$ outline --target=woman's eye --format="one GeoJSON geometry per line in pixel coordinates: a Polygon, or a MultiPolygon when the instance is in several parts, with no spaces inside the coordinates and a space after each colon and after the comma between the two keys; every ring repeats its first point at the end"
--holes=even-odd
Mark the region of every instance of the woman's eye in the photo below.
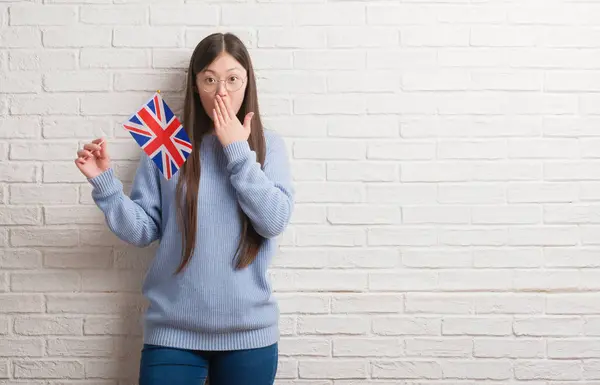
{"type": "Polygon", "coordinates": [[[212,78],[206,78],[205,81],[206,83],[210,84],[214,82],[215,80],[212,78]]]}

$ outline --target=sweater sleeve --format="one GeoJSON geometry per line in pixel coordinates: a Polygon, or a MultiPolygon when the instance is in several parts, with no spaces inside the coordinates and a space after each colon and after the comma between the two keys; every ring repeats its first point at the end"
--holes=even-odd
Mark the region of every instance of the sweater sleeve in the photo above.
{"type": "Polygon", "coordinates": [[[110,168],[94,178],[88,179],[89,183],[93,186],[92,197],[96,204],[104,213],[107,225],[115,235],[125,242],[141,247],[148,245],[160,237],[161,208],[160,187],[159,175],[153,168],[152,160],[144,154],[142,154],[134,179],[130,196],[126,195],[123,190],[123,183],[114,175],[114,170],[110,168]]]}
{"type": "Polygon", "coordinates": [[[267,143],[267,153],[263,170],[257,160],[256,153],[251,150],[247,141],[240,141],[232,143],[224,148],[228,163],[227,167],[230,173],[230,180],[237,193],[239,204],[249,218],[257,232],[265,238],[273,238],[283,233],[291,217],[294,205],[293,197],[294,193],[290,172],[290,168],[285,143],[279,136],[272,134],[267,143]]]}

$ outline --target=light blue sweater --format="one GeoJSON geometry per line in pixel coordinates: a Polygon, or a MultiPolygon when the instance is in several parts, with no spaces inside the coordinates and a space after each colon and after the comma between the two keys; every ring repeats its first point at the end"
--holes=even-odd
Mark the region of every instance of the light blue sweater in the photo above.
{"type": "Polygon", "coordinates": [[[181,261],[181,235],[176,216],[176,188],[179,172],[170,180],[165,180],[148,156],[142,153],[129,198],[123,191],[123,186],[110,168],[91,180],[93,199],[105,215],[107,225],[121,240],[142,247],[159,240],[157,253],[147,273],[142,291],[150,303],[144,318],[144,343],[198,350],[229,350],[261,347],[276,343],[279,337],[278,319],[279,311],[267,275],[267,270],[277,247],[276,237],[285,230],[293,210],[293,190],[287,153],[284,141],[276,133],[265,131],[267,151],[264,169],[261,168],[247,142],[235,142],[224,148],[213,134],[206,136],[201,145],[201,172],[198,202],[198,220],[196,246],[189,264],[179,275],[173,274],[181,261]],[[248,216],[259,234],[267,238],[254,262],[244,270],[234,270],[235,253],[241,232],[238,203],[248,216]]]}

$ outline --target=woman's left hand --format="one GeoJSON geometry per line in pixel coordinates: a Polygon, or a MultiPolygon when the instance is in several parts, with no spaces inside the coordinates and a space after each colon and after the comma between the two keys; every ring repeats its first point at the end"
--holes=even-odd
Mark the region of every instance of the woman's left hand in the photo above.
{"type": "Polygon", "coordinates": [[[236,141],[247,141],[251,131],[251,120],[254,114],[253,112],[250,112],[245,116],[243,124],[239,121],[231,106],[229,98],[224,98],[217,94],[215,101],[215,107],[213,110],[213,119],[215,127],[215,132],[219,140],[224,147],[236,141]]]}

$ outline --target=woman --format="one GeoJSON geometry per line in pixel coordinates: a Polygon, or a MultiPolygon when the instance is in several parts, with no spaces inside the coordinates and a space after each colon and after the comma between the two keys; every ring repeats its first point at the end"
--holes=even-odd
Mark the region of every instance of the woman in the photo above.
{"type": "Polygon", "coordinates": [[[99,138],[87,144],[77,154],[76,165],[93,186],[92,197],[104,214],[109,228],[123,241],[142,247],[160,239],[156,256],[148,271],[142,291],[150,302],[144,320],[144,339],[140,367],[140,385],[201,385],[209,375],[211,385],[273,385],[278,359],[278,310],[267,276],[267,269],[276,250],[275,238],[285,230],[293,210],[293,190],[286,148],[283,140],[275,133],[263,131],[258,106],[255,77],[249,53],[240,40],[232,34],[212,34],[201,41],[192,55],[188,72],[183,122],[194,148],[184,165],[170,180],[165,179],[149,157],[143,153],[135,176],[130,197],[126,196],[111,167],[107,143],[99,138]]]}

